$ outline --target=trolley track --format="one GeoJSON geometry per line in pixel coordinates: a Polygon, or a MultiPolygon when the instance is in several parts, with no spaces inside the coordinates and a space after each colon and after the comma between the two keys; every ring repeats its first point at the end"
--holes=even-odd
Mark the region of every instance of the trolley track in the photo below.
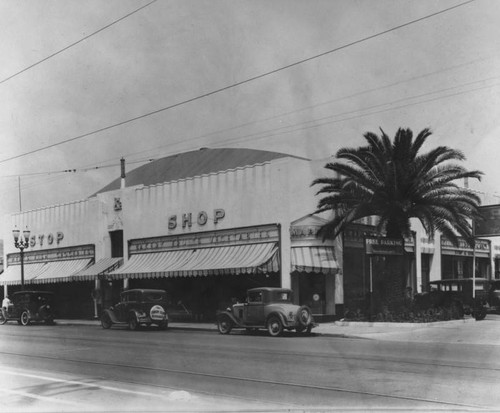
{"type": "MultiPolygon", "coordinates": [[[[500,364],[496,365],[489,363],[480,363],[468,361],[454,361],[453,363],[433,360],[429,361],[418,359],[404,358],[392,356],[370,356],[349,354],[348,356],[350,361],[393,363],[401,365],[440,368],[451,368],[473,370],[484,372],[500,372],[500,364]]],[[[306,356],[318,360],[342,360],[346,358],[346,354],[333,352],[317,352],[313,353],[302,351],[291,351],[287,349],[285,354],[282,348],[275,350],[267,348],[266,349],[258,348],[258,355],[297,358],[306,356]]],[[[207,344],[182,343],[182,347],[176,347],[176,353],[190,355],[198,352],[207,350],[207,344]]],[[[234,353],[237,356],[241,356],[240,349],[228,345],[223,347],[210,347],[211,354],[217,354],[227,356],[234,353]]],[[[131,344],[138,344],[143,348],[158,349],[158,343],[144,341],[143,337],[135,337],[127,336],[127,346],[131,344]]],[[[102,344],[102,340],[98,338],[75,336],[65,336],[64,341],[84,342],[98,346],[102,344]]],[[[162,335],[161,347],[167,347],[170,345],[178,346],[179,342],[169,340],[168,335],[162,335]]],[[[123,338],[115,336],[112,341],[105,343],[111,347],[124,344],[123,338]]],[[[15,334],[9,334],[9,337],[13,338],[17,337],[21,338],[27,336],[24,334],[15,334]]],[[[38,340],[43,339],[52,340],[52,336],[37,336],[38,340]]],[[[62,352],[79,350],[77,347],[66,350],[62,350],[62,352]]],[[[339,338],[338,340],[357,340],[351,339],[339,338]]],[[[263,339],[269,340],[268,336],[263,339]]],[[[0,354],[5,353],[0,350],[0,354]]]]}
{"type": "MultiPolygon", "coordinates": [[[[488,409],[492,407],[455,401],[437,400],[432,398],[398,395],[372,391],[344,388],[335,386],[317,385],[280,380],[273,380],[233,375],[227,375],[150,366],[141,366],[123,363],[82,360],[66,357],[61,357],[42,355],[37,355],[0,351],[0,355],[12,357],[53,361],[89,366],[93,369],[97,367],[107,369],[124,369],[134,375],[138,372],[149,374],[157,378],[166,375],[182,376],[188,378],[198,378],[207,379],[220,385],[229,382],[236,382],[270,388],[275,392],[279,394],[282,390],[291,388],[298,392],[305,390],[316,394],[321,393],[323,399],[335,399],[340,394],[346,394],[377,399],[379,403],[385,404],[385,401],[399,401],[407,403],[423,403],[427,405],[471,409],[488,409]]],[[[177,387],[171,384],[165,385],[158,383],[126,379],[122,377],[112,381],[135,385],[148,386],[161,389],[171,389],[175,388],[185,390],[187,385],[177,387]]],[[[261,400],[262,393],[259,393],[259,398],[239,397],[232,393],[203,391],[194,387],[188,390],[198,393],[202,393],[212,396],[219,396],[237,398],[244,400],[261,400]]],[[[103,376],[102,379],[110,379],[103,376]]],[[[297,403],[285,403],[289,405],[297,403]]]]}

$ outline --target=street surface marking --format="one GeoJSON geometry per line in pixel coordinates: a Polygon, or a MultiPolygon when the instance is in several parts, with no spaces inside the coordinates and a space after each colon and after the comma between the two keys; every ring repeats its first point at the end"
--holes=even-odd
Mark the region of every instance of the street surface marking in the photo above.
{"type": "Polygon", "coordinates": [[[25,392],[15,390],[5,389],[0,387],[0,392],[6,393],[11,395],[15,395],[39,400],[54,403],[59,403],[69,405],[80,408],[80,409],[84,406],[88,407],[88,405],[84,405],[83,403],[79,403],[62,400],[56,398],[43,396],[25,392]]]}
{"type": "Polygon", "coordinates": [[[51,377],[25,373],[22,373],[11,370],[3,370],[1,374],[8,374],[48,381],[70,384],[74,384],[86,387],[125,393],[143,396],[154,397],[172,400],[184,400],[196,398],[188,392],[182,391],[173,391],[169,396],[156,393],[145,392],[108,386],[105,386],[94,383],[89,383],[73,380],[58,379],[51,377]]]}

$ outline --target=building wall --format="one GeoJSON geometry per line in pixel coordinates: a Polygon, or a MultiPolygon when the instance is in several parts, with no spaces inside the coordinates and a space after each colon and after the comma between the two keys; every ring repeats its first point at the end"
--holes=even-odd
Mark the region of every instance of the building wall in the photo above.
{"type": "Polygon", "coordinates": [[[98,220],[98,204],[96,199],[71,202],[66,204],[45,207],[13,214],[5,218],[4,225],[4,252],[5,256],[19,251],[14,245],[12,231],[16,226],[22,232],[27,226],[30,231],[30,247],[25,251],[32,251],[47,250],[72,246],[95,244],[96,240],[95,224],[98,220]]]}

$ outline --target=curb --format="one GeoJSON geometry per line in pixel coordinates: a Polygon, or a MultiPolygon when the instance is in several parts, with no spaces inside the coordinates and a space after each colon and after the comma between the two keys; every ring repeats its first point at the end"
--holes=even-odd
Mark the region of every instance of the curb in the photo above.
{"type": "Polygon", "coordinates": [[[409,328],[420,327],[424,327],[443,326],[468,323],[473,322],[477,322],[474,318],[470,317],[470,318],[461,319],[457,320],[439,321],[423,323],[413,322],[415,323],[408,323],[386,322],[366,322],[348,321],[344,321],[340,320],[333,323],[335,326],[342,327],[374,327],[372,328],[381,327],[409,328]]]}

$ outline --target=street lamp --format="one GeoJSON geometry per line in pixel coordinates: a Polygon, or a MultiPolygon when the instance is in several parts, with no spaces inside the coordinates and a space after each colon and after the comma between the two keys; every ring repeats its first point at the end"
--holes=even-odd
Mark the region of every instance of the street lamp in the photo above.
{"type": "Polygon", "coordinates": [[[20,235],[20,231],[16,226],[13,231],[14,243],[15,247],[19,249],[20,251],[21,276],[21,287],[24,291],[24,249],[29,248],[29,242],[30,232],[27,227],[23,232],[21,237],[20,235]]]}

